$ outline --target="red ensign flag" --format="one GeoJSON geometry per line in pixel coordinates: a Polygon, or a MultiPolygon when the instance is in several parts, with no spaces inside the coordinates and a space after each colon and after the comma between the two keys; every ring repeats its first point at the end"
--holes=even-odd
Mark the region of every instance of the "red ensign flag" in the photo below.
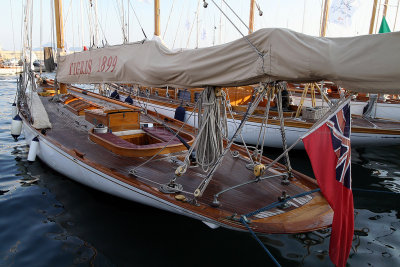
{"type": "Polygon", "coordinates": [[[340,267],[345,266],[349,255],[352,243],[354,230],[354,215],[353,196],[351,188],[351,151],[350,140],[351,122],[349,102],[346,102],[340,110],[329,118],[323,124],[310,134],[303,138],[304,145],[310,159],[314,173],[323,194],[327,200],[334,212],[330,242],[329,254],[332,261],[335,265],[340,267]]]}

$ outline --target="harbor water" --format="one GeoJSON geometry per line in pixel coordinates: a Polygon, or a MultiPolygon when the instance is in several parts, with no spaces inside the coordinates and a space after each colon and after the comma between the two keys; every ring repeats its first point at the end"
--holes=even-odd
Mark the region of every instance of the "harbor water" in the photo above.
{"type": "MultiPolygon", "coordinates": [[[[267,255],[249,233],[232,231],[220,228],[213,230],[198,221],[114,197],[79,184],[49,168],[38,159],[33,163],[27,162],[28,148],[22,135],[16,143],[10,135],[11,111],[17,85],[15,76],[0,77],[0,266],[273,266],[267,255]]],[[[347,266],[400,266],[400,195],[354,191],[355,215],[355,233],[352,248],[347,266]]],[[[353,188],[357,188],[400,193],[400,147],[367,147],[352,149],[352,166],[353,188]]],[[[298,234],[265,235],[259,237],[282,266],[333,266],[328,257],[330,230],[298,234]]],[[[294,151],[290,154],[293,168],[312,176],[311,166],[304,151],[294,151]]],[[[266,149],[267,156],[277,156],[281,151],[266,149]]]]}

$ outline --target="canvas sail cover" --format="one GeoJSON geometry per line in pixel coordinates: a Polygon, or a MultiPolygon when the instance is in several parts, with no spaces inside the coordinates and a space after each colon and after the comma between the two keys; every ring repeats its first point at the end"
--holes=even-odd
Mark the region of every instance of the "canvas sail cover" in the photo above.
{"type": "Polygon", "coordinates": [[[341,38],[314,37],[286,29],[261,29],[247,36],[251,44],[244,38],[226,44],[205,48],[171,51],[159,42],[146,40],[139,42],[102,48],[71,54],[60,58],[57,80],[63,83],[130,83],[155,87],[163,87],[168,86],[188,88],[210,86],[238,86],[270,81],[307,82],[325,80],[329,80],[349,90],[360,92],[400,93],[400,32],[341,38]]]}

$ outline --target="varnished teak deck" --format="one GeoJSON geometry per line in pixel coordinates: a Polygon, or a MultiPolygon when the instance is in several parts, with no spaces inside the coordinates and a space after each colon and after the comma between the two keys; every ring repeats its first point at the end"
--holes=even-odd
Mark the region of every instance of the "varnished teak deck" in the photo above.
{"type": "MultiPolygon", "coordinates": [[[[117,155],[106,149],[90,141],[88,137],[89,128],[93,126],[84,121],[84,117],[79,117],[67,110],[63,104],[50,101],[48,97],[41,97],[42,101],[49,115],[50,120],[54,127],[46,132],[46,138],[81,161],[109,175],[152,194],[157,197],[231,227],[245,229],[237,222],[227,218],[235,213],[239,215],[248,213],[276,201],[284,189],[290,196],[317,188],[315,181],[298,173],[288,186],[281,185],[279,177],[240,187],[223,194],[218,198],[222,205],[218,208],[211,207],[214,194],[228,187],[254,179],[254,173],[246,168],[247,160],[241,147],[235,147],[242,155],[236,159],[229,152],[225,158],[222,165],[217,171],[204,193],[198,200],[200,207],[188,203],[179,201],[174,198],[175,194],[163,194],[158,189],[160,184],[166,183],[172,178],[178,165],[171,160],[171,155],[158,156],[154,161],[137,169],[137,177],[130,175],[129,171],[149,158],[144,157],[130,158],[117,155]]],[[[332,211],[320,193],[317,193],[292,202],[292,206],[286,210],[273,209],[269,212],[251,218],[251,226],[255,231],[263,233],[290,233],[314,230],[326,227],[332,222],[332,211]],[[273,213],[280,215],[269,216],[273,213]]],[[[177,182],[183,185],[184,191],[193,192],[204,178],[205,173],[198,167],[189,169],[177,182]]],[[[123,107],[113,103],[82,94],[80,96],[88,99],[101,106],[123,107]]],[[[172,156],[182,160],[183,153],[176,153],[172,156]]],[[[268,174],[277,173],[276,169],[268,174]]],[[[149,120],[142,115],[142,120],[149,120]]],[[[188,199],[193,196],[187,194],[188,199]]],[[[265,163],[269,160],[264,158],[265,163]]],[[[283,170],[282,166],[278,167],[283,170]]]]}

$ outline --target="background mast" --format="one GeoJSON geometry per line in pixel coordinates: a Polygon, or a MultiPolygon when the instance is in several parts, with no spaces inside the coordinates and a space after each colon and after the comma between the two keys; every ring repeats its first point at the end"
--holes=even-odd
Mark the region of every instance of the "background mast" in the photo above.
{"type": "Polygon", "coordinates": [[[324,7],[323,15],[323,19],[321,27],[320,35],[321,37],[325,37],[326,33],[328,17],[329,13],[330,0],[325,0],[324,7]]]}
{"type": "Polygon", "coordinates": [[[155,27],[154,35],[159,36],[160,36],[160,7],[159,0],[154,0],[154,9],[155,27]]]}
{"type": "Polygon", "coordinates": [[[376,11],[377,5],[378,0],[374,0],[372,12],[370,24],[369,34],[373,34],[373,30],[375,22],[376,11]]]}
{"type": "Polygon", "coordinates": [[[254,10],[255,0],[251,0],[250,3],[250,8],[249,25],[249,31],[248,33],[250,34],[254,32],[254,10]]]}
{"type": "MultiPolygon", "coordinates": [[[[57,63],[59,60],[60,54],[64,52],[64,31],[63,27],[62,8],[62,0],[54,0],[55,16],[56,31],[57,41],[57,63]]],[[[67,89],[66,84],[60,83],[59,86],[60,94],[65,94],[67,93],[67,89]]]]}

